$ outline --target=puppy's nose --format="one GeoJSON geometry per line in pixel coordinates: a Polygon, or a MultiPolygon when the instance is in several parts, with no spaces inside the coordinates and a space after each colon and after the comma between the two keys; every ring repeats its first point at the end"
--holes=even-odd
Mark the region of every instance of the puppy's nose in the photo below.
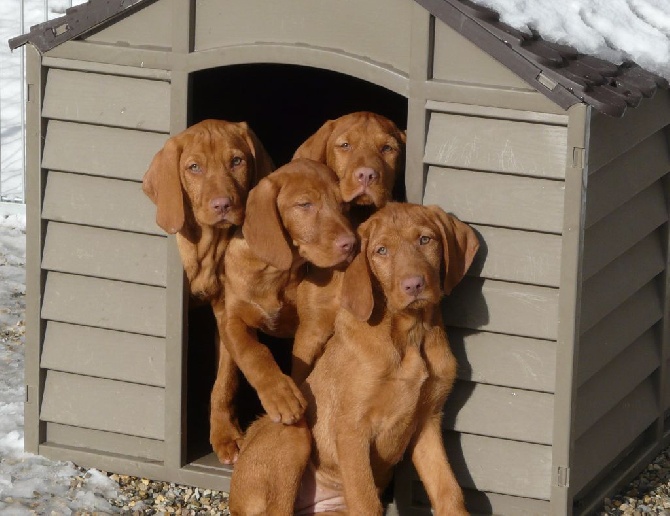
{"type": "Polygon", "coordinates": [[[410,296],[415,297],[421,293],[424,290],[425,284],[424,278],[421,276],[414,276],[406,278],[401,281],[401,286],[404,292],[410,296]]]}
{"type": "Polygon", "coordinates": [[[221,197],[210,200],[210,206],[215,213],[226,214],[230,209],[232,203],[230,197],[221,197]]]}
{"type": "Polygon", "coordinates": [[[378,173],[374,169],[367,167],[361,167],[356,169],[354,173],[357,180],[361,185],[367,186],[375,182],[378,178],[378,173]]]}
{"type": "Polygon", "coordinates": [[[343,252],[347,253],[351,252],[354,246],[355,242],[355,237],[351,234],[340,235],[335,241],[336,248],[343,252]]]}

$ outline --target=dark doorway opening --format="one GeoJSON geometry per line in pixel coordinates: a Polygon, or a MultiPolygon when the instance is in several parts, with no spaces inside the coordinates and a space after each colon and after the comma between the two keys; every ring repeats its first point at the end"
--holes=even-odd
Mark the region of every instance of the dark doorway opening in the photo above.
{"type": "MultiPolygon", "coordinates": [[[[378,113],[394,121],[399,128],[405,129],[407,122],[407,99],[401,95],[361,79],[332,71],[295,65],[273,64],[245,64],[203,70],[193,73],[190,78],[189,95],[189,125],[211,118],[233,121],[246,121],[263,143],[278,167],[290,161],[295,150],[326,121],[356,111],[370,111],[378,113]]],[[[215,320],[208,305],[190,310],[187,358],[187,462],[204,462],[211,467],[217,463],[209,444],[209,398],[216,374],[216,351],[214,346],[215,320]]],[[[254,391],[242,378],[238,399],[238,407],[242,425],[248,425],[262,410],[254,391]]],[[[290,365],[291,342],[261,336],[261,340],[269,346],[281,368],[287,373],[290,365]]]]}

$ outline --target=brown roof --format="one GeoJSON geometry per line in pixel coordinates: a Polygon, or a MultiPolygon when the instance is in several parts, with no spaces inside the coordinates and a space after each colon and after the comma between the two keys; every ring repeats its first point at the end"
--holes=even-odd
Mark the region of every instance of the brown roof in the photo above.
{"type": "MultiPolygon", "coordinates": [[[[627,107],[636,107],[643,97],[651,97],[658,88],[670,88],[667,80],[643,69],[634,63],[615,64],[592,56],[581,54],[571,47],[545,41],[537,34],[525,34],[500,21],[497,12],[468,0],[414,0],[439,19],[506,66],[540,92],[565,109],[578,102],[583,102],[608,115],[621,116],[627,107]]],[[[90,0],[85,4],[68,9],[65,16],[31,27],[30,32],[9,40],[10,48],[14,49],[31,42],[41,51],[45,52],[64,42],[111,23],[154,2],[156,0],[90,0]]]]}

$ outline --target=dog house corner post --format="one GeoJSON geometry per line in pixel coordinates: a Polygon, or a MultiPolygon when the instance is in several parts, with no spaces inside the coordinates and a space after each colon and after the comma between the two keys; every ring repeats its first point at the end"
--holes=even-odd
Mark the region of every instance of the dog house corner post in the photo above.
{"type": "MultiPolygon", "coordinates": [[[[186,442],[186,356],[187,348],[187,294],[182,263],[178,250],[175,235],[170,235],[167,248],[166,332],[165,433],[165,467],[170,471],[178,470],[185,464],[186,442]]],[[[192,50],[194,9],[194,1],[172,0],[172,63],[170,89],[170,134],[177,134],[188,126],[188,93],[189,75],[185,69],[188,55],[192,50]]]]}
{"type": "Polygon", "coordinates": [[[405,182],[408,202],[422,203],[427,168],[423,162],[428,122],[426,112],[425,83],[429,79],[432,59],[433,35],[433,18],[427,10],[417,3],[413,3],[412,9],[410,63],[408,104],[405,182]]]}
{"type": "Polygon", "coordinates": [[[47,224],[41,220],[41,208],[46,182],[46,170],[41,169],[41,161],[46,126],[41,116],[41,107],[46,78],[42,64],[42,58],[37,49],[29,44],[25,47],[26,57],[27,102],[26,107],[26,300],[26,316],[25,382],[26,392],[24,411],[24,451],[39,454],[39,447],[46,439],[45,423],[40,422],[40,407],[44,389],[45,375],[40,366],[40,360],[45,328],[45,324],[40,315],[46,275],[41,268],[41,260],[47,224]]]}
{"type": "Polygon", "coordinates": [[[558,316],[559,323],[557,348],[552,457],[551,498],[552,513],[556,515],[572,515],[574,493],[570,487],[570,471],[573,455],[573,430],[575,402],[575,385],[574,374],[578,356],[581,303],[581,285],[587,174],[587,158],[591,108],[583,104],[575,104],[568,110],[569,120],[568,125],[564,207],[558,316]]]}

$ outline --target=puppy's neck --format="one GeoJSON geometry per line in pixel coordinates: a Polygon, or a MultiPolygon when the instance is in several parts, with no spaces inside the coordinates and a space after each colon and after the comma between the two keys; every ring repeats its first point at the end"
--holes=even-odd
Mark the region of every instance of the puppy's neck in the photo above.
{"type": "Polygon", "coordinates": [[[410,345],[415,345],[420,347],[427,330],[434,325],[436,305],[428,305],[417,308],[407,308],[397,311],[391,310],[386,303],[384,299],[375,299],[375,307],[368,323],[374,326],[379,325],[386,328],[394,343],[399,348],[405,348],[410,345]]]}
{"type": "Polygon", "coordinates": [[[223,294],[223,259],[226,248],[235,228],[217,228],[209,226],[203,226],[187,222],[177,236],[177,242],[184,269],[189,282],[191,293],[198,298],[205,300],[212,300],[223,294]]]}

